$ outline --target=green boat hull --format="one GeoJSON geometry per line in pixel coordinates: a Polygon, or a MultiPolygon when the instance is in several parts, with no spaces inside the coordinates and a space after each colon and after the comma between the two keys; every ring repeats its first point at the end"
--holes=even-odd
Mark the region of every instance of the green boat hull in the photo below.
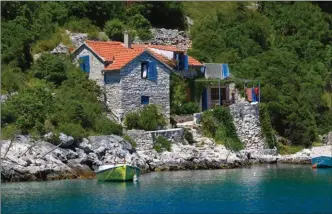
{"type": "Polygon", "coordinates": [[[140,173],[140,169],[136,167],[128,165],[125,165],[121,166],[116,166],[112,168],[103,170],[95,173],[98,180],[99,181],[132,181],[134,177],[135,173],[137,177],[138,177],[140,173]]]}

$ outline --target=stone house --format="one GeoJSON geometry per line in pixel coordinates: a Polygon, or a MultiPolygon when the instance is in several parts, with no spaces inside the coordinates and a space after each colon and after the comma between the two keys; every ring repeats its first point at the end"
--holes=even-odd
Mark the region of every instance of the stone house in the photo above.
{"type": "Polygon", "coordinates": [[[79,65],[83,71],[87,73],[91,79],[104,89],[104,100],[107,107],[118,120],[122,122],[126,114],[130,112],[135,111],[147,104],[155,104],[160,105],[162,112],[166,118],[170,118],[170,72],[178,72],[185,76],[195,76],[202,68],[203,64],[191,57],[187,55],[185,51],[179,49],[174,46],[156,45],[132,44],[130,36],[126,33],[124,36],[124,43],[115,41],[109,41],[105,42],[88,40],[72,52],[73,61],[79,65]]]}

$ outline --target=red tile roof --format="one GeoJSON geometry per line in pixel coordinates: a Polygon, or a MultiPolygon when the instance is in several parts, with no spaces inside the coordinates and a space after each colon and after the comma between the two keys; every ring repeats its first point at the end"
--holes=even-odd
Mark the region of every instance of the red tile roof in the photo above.
{"type": "Polygon", "coordinates": [[[194,58],[190,56],[188,56],[188,64],[191,66],[203,66],[203,64],[199,62],[199,61],[194,58]]]}
{"type": "MultiPolygon", "coordinates": [[[[162,62],[174,68],[176,64],[174,60],[171,60],[161,55],[148,48],[152,48],[169,51],[184,52],[174,46],[158,45],[133,44],[131,49],[125,48],[123,42],[111,41],[104,42],[98,41],[94,41],[86,40],[86,45],[94,51],[98,55],[106,61],[111,61],[112,63],[104,68],[107,70],[116,70],[120,69],[146,50],[157,59],[162,62]]],[[[202,63],[192,57],[188,56],[188,64],[192,66],[202,66],[202,63]]]]}
{"type": "Polygon", "coordinates": [[[121,42],[110,41],[106,42],[94,41],[87,40],[86,42],[87,46],[91,48],[95,53],[104,58],[105,61],[113,61],[114,54],[121,51],[127,50],[123,45],[121,42]]]}

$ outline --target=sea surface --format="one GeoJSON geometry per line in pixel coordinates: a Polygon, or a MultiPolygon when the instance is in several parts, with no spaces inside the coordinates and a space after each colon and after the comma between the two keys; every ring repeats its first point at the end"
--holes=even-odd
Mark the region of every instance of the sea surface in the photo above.
{"type": "Polygon", "coordinates": [[[332,169],[312,169],[310,165],[262,165],[244,168],[221,170],[208,170],[161,172],[156,172],[142,175],[137,183],[130,182],[122,183],[99,182],[95,180],[70,180],[39,182],[26,182],[2,184],[2,207],[2,213],[332,213],[332,169]]]}

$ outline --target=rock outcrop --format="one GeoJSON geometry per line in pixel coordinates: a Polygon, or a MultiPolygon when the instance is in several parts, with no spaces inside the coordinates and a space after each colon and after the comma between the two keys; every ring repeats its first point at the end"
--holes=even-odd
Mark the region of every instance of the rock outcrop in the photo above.
{"type": "MultiPolygon", "coordinates": [[[[1,155],[2,163],[1,179],[8,182],[13,181],[50,180],[56,179],[79,178],[95,178],[94,170],[99,166],[103,164],[111,164],[124,162],[135,165],[141,168],[142,172],[169,170],[192,169],[213,169],[230,168],[242,166],[249,164],[266,163],[272,164],[277,163],[293,163],[308,164],[313,155],[324,155],[332,153],[332,146],[315,147],[311,149],[305,149],[293,155],[277,155],[276,149],[258,149],[244,150],[236,153],[227,149],[222,145],[218,145],[212,140],[201,135],[193,123],[182,126],[188,129],[193,135],[195,143],[189,145],[183,138],[183,132],[182,128],[165,131],[148,132],[133,130],[126,133],[135,139],[137,145],[134,149],[131,144],[119,136],[114,135],[104,136],[92,136],[85,138],[80,142],[67,145],[66,149],[41,140],[36,141],[26,136],[18,136],[13,141],[7,140],[0,141],[3,151],[1,155]],[[155,138],[160,135],[166,137],[171,143],[171,152],[166,151],[159,153],[153,149],[155,138]]],[[[62,140],[71,141],[70,136],[67,136],[62,140]]]]}
{"type": "Polygon", "coordinates": [[[52,53],[50,54],[68,54],[69,52],[68,47],[61,43],[60,44],[50,52],[52,53]]]}
{"type": "MultiPolygon", "coordinates": [[[[143,41],[146,43],[150,43],[156,45],[174,45],[178,47],[179,49],[186,50],[190,48],[191,46],[191,41],[185,31],[180,31],[176,29],[167,29],[163,28],[157,29],[158,28],[155,28],[151,29],[152,36],[153,36],[151,40],[147,41],[143,41]]],[[[136,43],[142,43],[144,42],[138,39],[140,38],[135,38],[133,42],[136,43]]]]}

